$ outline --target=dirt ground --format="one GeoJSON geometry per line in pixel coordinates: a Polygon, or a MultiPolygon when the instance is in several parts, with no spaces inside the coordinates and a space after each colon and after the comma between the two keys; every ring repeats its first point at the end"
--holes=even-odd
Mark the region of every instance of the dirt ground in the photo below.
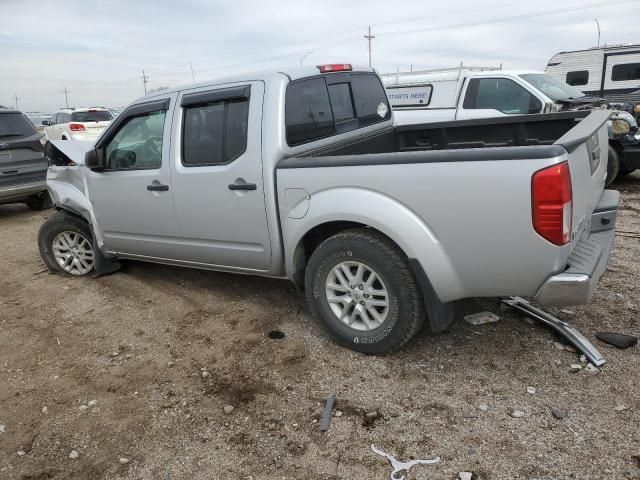
{"type": "Polygon", "coordinates": [[[579,355],[555,348],[553,333],[538,324],[530,324],[513,311],[502,311],[494,300],[461,301],[454,325],[444,334],[432,335],[425,329],[399,353],[385,357],[364,356],[336,346],[309,314],[304,301],[288,282],[130,262],[119,273],[98,279],[68,279],[46,273],[36,248],[36,231],[50,211],[36,214],[19,205],[0,206],[0,479],[388,479],[392,471],[387,461],[370,450],[371,444],[403,459],[442,457],[439,464],[413,467],[406,479],[455,479],[460,471],[471,471],[478,479],[640,479],[640,365],[637,347],[621,351],[594,340],[597,330],[639,334],[640,282],[640,173],[617,183],[624,197],[611,264],[590,306],[573,308],[575,315],[553,311],[576,325],[601,351],[609,362],[599,374],[569,371],[571,364],[580,363],[579,355]],[[339,415],[333,418],[329,432],[320,433],[317,422],[329,393],[336,393],[339,415]],[[473,327],[464,322],[463,315],[488,309],[502,315],[499,323],[473,327]],[[567,418],[555,419],[551,409],[566,410],[567,418]],[[273,329],[285,333],[283,340],[268,337],[273,329]],[[513,407],[524,411],[522,419],[509,416],[513,407]],[[235,407],[230,414],[223,410],[225,404],[235,407]]]}

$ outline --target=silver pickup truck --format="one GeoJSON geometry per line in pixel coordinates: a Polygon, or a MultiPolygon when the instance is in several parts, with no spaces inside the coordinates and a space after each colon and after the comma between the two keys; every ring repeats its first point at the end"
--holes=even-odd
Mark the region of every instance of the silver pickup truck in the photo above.
{"type": "Polygon", "coordinates": [[[603,190],[607,160],[607,111],[573,112],[395,127],[382,81],[372,69],[340,65],[323,66],[244,75],[158,92],[134,102],[118,116],[90,149],[74,142],[54,142],[47,184],[58,212],[43,223],[38,240],[42,257],[51,271],[69,275],[99,275],[117,270],[120,260],[133,259],[189,267],[288,278],[306,292],[311,309],[339,343],[365,353],[384,353],[405,345],[427,319],[433,331],[442,331],[452,321],[454,301],[468,297],[532,296],[541,304],[580,304],[588,302],[605,268],[613,240],[618,204],[618,192],[603,190]]]}

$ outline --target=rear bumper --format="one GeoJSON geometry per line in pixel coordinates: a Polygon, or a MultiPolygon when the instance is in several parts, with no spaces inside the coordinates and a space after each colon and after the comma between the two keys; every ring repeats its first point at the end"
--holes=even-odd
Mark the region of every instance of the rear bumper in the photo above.
{"type": "Polygon", "coordinates": [[[11,186],[7,186],[0,188],[0,204],[5,203],[19,202],[30,196],[47,190],[46,183],[42,181],[40,182],[36,182],[11,186]]]}
{"type": "Polygon", "coordinates": [[[568,260],[567,268],[564,272],[552,276],[539,288],[534,300],[543,305],[576,305],[585,304],[589,302],[607,265],[615,234],[615,228],[619,199],[619,192],[612,190],[604,190],[598,205],[592,214],[590,232],[589,236],[578,241],[573,250],[568,260]]]}

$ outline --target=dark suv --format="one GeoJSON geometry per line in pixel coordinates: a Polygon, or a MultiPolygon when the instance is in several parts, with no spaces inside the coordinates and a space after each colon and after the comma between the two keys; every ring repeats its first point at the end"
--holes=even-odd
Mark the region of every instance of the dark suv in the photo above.
{"type": "Polygon", "coordinates": [[[48,162],[43,153],[43,146],[40,140],[43,136],[23,113],[15,110],[0,108],[0,204],[17,203],[24,203],[33,210],[40,210],[46,208],[50,205],[50,199],[45,184],[48,162]]]}

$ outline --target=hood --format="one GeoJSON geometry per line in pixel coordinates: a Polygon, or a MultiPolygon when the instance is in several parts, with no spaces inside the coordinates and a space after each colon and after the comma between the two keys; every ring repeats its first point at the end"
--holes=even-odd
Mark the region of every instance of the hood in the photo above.
{"type": "Polygon", "coordinates": [[[53,146],[72,161],[79,165],[83,166],[86,152],[90,150],[94,145],[94,141],[64,140],[48,140],[53,146]]]}

